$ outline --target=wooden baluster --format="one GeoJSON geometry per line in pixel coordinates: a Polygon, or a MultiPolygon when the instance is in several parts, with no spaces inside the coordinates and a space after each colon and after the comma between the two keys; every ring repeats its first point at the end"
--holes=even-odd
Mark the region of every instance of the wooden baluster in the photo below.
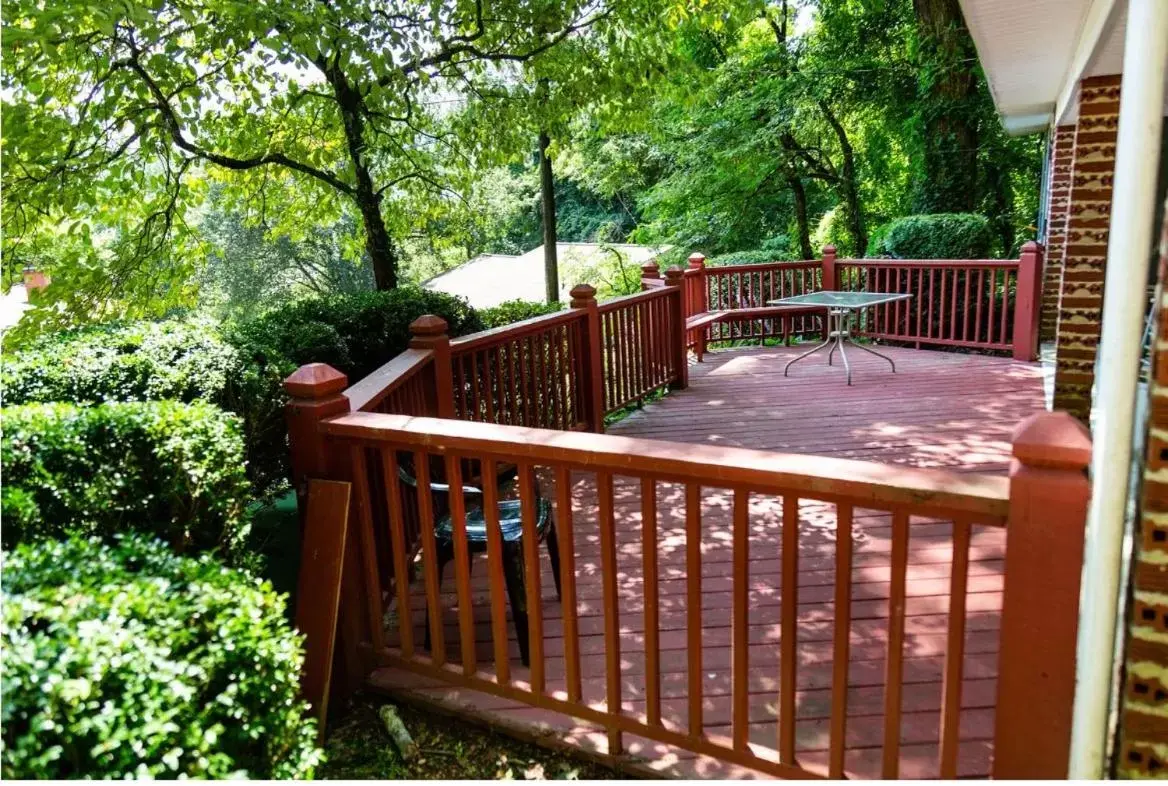
{"type": "Polygon", "coordinates": [[[408,545],[405,536],[402,498],[397,457],[396,452],[384,447],[381,451],[383,474],[383,483],[388,495],[388,509],[398,615],[401,651],[404,658],[409,659],[413,657],[414,647],[409,585],[409,566],[407,560],[408,545]]]}
{"type": "Polygon", "coordinates": [[[454,542],[456,589],[458,600],[458,610],[461,658],[464,675],[473,675],[476,671],[474,619],[470,581],[470,556],[466,525],[466,509],[462,486],[461,460],[448,453],[445,462],[452,533],[454,542]]]}
{"type": "Polygon", "coordinates": [[[952,271],[952,284],[950,318],[951,325],[950,330],[950,336],[951,340],[956,340],[957,336],[957,327],[959,319],[957,314],[958,292],[958,280],[959,272],[955,267],[952,271]]]}
{"type": "Polygon", "coordinates": [[[798,498],[788,495],[783,498],[781,603],[780,674],[779,718],[778,729],[780,762],[794,765],[796,733],[795,725],[796,685],[798,576],[799,566],[798,552],[799,546],[798,532],[799,520],[798,498]]]}
{"type": "Polygon", "coordinates": [[[1011,310],[1009,306],[1009,298],[1011,271],[1003,269],[1002,274],[1003,282],[1001,308],[1000,311],[1000,332],[999,330],[1000,341],[1004,344],[1011,341],[1011,336],[1008,325],[1008,319],[1011,310]]]}
{"type": "Polygon", "coordinates": [[[979,342],[986,341],[982,336],[982,309],[983,297],[985,289],[984,283],[985,277],[985,268],[978,268],[978,277],[977,292],[975,310],[975,327],[974,334],[975,340],[979,342]]]}
{"type": "Polygon", "coordinates": [[[946,288],[947,277],[945,268],[940,268],[940,290],[938,304],[939,317],[938,332],[938,337],[942,339],[946,339],[947,329],[949,327],[950,317],[946,310],[947,297],[946,288]]]}
{"type": "MultiPolygon", "coordinates": [[[[924,291],[924,268],[917,268],[917,292],[914,301],[914,306],[916,310],[917,319],[916,330],[916,339],[922,337],[922,330],[921,321],[924,310],[924,306],[922,302],[924,291]]],[[[919,341],[917,347],[919,349],[919,341]]]]}
{"type": "Polygon", "coordinates": [[[688,658],[689,732],[691,738],[698,739],[703,735],[702,704],[702,664],[701,531],[701,486],[691,483],[686,485],[686,541],[687,635],[688,658]]]}
{"type": "Polygon", "coordinates": [[[430,630],[431,649],[431,660],[435,666],[443,666],[446,661],[443,620],[437,564],[434,512],[430,486],[430,476],[429,457],[424,453],[416,451],[413,455],[417,487],[417,505],[419,516],[424,579],[430,630]]]}
{"type": "Polygon", "coordinates": [[[659,725],[661,721],[660,710],[660,678],[659,607],[656,483],[652,478],[642,477],[641,482],[643,572],[645,643],[647,721],[649,725],[659,725]]]}
{"type": "Polygon", "coordinates": [[[732,545],[733,565],[732,647],[732,681],[733,703],[732,726],[733,744],[736,750],[747,751],[749,735],[749,720],[748,685],[749,681],[748,598],[750,588],[749,573],[749,493],[737,488],[734,492],[733,513],[733,541],[732,545]]]}
{"type": "MultiPolygon", "coordinates": [[[[608,713],[612,715],[622,715],[621,692],[620,637],[617,577],[616,538],[614,512],[613,478],[611,472],[600,470],[597,474],[602,578],[602,595],[604,606],[604,631],[606,655],[606,704],[608,713]]],[[[608,729],[609,755],[616,755],[623,752],[622,736],[618,727],[612,726],[608,729]]]]}
{"type": "Polygon", "coordinates": [[[949,594],[949,614],[941,705],[940,778],[947,780],[957,779],[957,769],[966,619],[966,600],[971,534],[971,525],[969,521],[954,520],[953,525],[953,554],[949,594]]]}
{"type": "Polygon", "coordinates": [[[927,338],[933,338],[934,324],[934,314],[933,310],[934,300],[934,280],[935,268],[930,268],[929,273],[928,315],[927,324],[928,331],[927,338]]]}
{"type": "Polygon", "coordinates": [[[988,315],[987,320],[987,339],[990,344],[995,343],[994,335],[996,288],[997,268],[990,268],[989,285],[988,315]]]}
{"type": "Polygon", "coordinates": [[[899,775],[900,734],[902,705],[903,661],[908,543],[908,514],[902,511],[893,511],[892,516],[892,547],[891,582],[889,606],[889,627],[884,690],[884,739],[882,777],[886,779],[896,779],[899,775]]]}
{"type": "Polygon", "coordinates": [[[829,777],[833,779],[843,779],[845,765],[850,642],[852,575],[852,530],[853,506],[840,504],[837,508],[835,579],[834,607],[832,701],[830,728],[829,777]]]}
{"type": "Polygon", "coordinates": [[[968,269],[963,272],[964,286],[963,326],[962,333],[962,341],[969,341],[969,327],[970,285],[970,278],[971,270],[968,269]]]}
{"type": "Polygon", "coordinates": [[[564,467],[559,467],[555,470],[557,499],[555,520],[560,563],[565,662],[565,671],[567,683],[567,693],[569,701],[582,701],[582,690],[575,576],[574,526],[572,506],[572,493],[570,471],[564,467]]]}
{"type": "Polygon", "coordinates": [[[500,684],[507,685],[510,681],[508,642],[508,632],[506,618],[506,591],[504,583],[504,547],[499,517],[497,463],[492,459],[483,459],[482,466],[483,507],[487,541],[488,575],[491,611],[491,628],[496,677],[500,684]]]}
{"type": "Polygon", "coordinates": [[[520,493],[523,539],[523,554],[528,625],[531,687],[534,693],[541,694],[545,691],[545,669],[543,649],[543,631],[541,577],[539,558],[539,538],[536,526],[537,509],[536,505],[533,470],[530,464],[523,462],[518,465],[517,481],[520,493]]]}

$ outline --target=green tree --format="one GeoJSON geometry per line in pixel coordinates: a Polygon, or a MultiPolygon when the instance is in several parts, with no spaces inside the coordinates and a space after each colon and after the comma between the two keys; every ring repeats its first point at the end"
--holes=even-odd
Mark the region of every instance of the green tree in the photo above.
{"type": "Polygon", "coordinates": [[[461,125],[442,108],[448,100],[480,100],[517,75],[522,66],[550,56],[564,41],[598,37],[610,45],[629,34],[629,25],[676,10],[670,4],[532,0],[397,0],[387,3],[365,0],[253,2],[246,0],[130,0],[109,4],[15,0],[4,5],[5,174],[4,246],[9,265],[18,265],[29,238],[59,222],[71,222],[80,233],[109,227],[112,237],[81,260],[58,260],[56,295],[68,288],[74,312],[118,293],[143,298],[187,280],[201,249],[187,215],[209,177],[220,177],[239,201],[262,202],[293,239],[305,226],[336,220],[347,208],[360,217],[364,249],[379,289],[397,286],[401,239],[409,232],[409,205],[466,185],[477,165],[474,158],[488,130],[461,125]]]}

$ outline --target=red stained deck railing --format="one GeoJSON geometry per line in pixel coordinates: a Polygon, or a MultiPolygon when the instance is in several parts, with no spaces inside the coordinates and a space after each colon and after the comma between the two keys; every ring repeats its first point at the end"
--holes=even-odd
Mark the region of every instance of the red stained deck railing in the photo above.
{"type": "MultiPolygon", "coordinates": [[[[700,344],[703,330],[706,342],[752,340],[812,333],[820,329],[820,319],[807,314],[783,318],[748,313],[765,306],[770,301],[825,289],[848,291],[906,293],[912,298],[864,310],[858,316],[858,334],[873,339],[916,346],[947,347],[1009,352],[1017,359],[1034,360],[1037,356],[1037,327],[1043,251],[1037,243],[1027,243],[1016,260],[905,260],[871,259],[837,260],[833,246],[825,247],[822,260],[709,267],[701,254],[692,255],[684,275],[686,318],[714,312],[726,312],[723,318],[691,331],[686,341],[691,348],[700,344]],[[738,310],[744,313],[739,320],[733,316],[738,310]]],[[[646,265],[642,283],[646,288],[661,286],[656,265],[646,265]]]]}
{"type": "MultiPolygon", "coordinates": [[[[619,754],[629,733],[780,776],[844,775],[848,714],[848,670],[851,629],[853,521],[857,509],[889,517],[891,571],[885,656],[882,773],[895,778],[899,771],[908,553],[918,523],[951,522],[953,551],[938,746],[941,777],[957,774],[971,527],[1006,527],[1007,548],[994,774],[1064,775],[1073,674],[1074,605],[1077,595],[1089,441],[1079,424],[1056,415],[1041,415],[1018,431],[1011,479],[821,458],[613,437],[601,434],[605,415],[661,387],[687,385],[686,316],[699,307],[731,311],[820,285],[873,289],[938,285],[917,311],[875,310],[864,316],[863,331],[874,337],[924,343],[934,339],[1002,348],[1009,333],[1017,354],[1038,314],[1029,312],[1038,254],[1013,262],[822,261],[718,270],[673,270],[641,293],[599,305],[590,286],[574,288],[571,310],[451,341],[436,316],[415,321],[410,349],[349,389],[344,375],[318,363],[300,368],[287,382],[294,479],[299,490],[308,478],[343,480],[352,486],[338,653],[343,685],[356,686],[377,666],[394,666],[596,723],[607,729],[610,754],[619,754]],[[796,759],[800,505],[811,501],[832,511],[836,535],[830,748],[826,770],[810,771],[796,759]],[[726,736],[710,731],[703,717],[703,553],[712,540],[702,495],[712,491],[729,501],[729,546],[734,569],[731,608],[731,727],[726,736]],[[658,553],[659,489],[674,489],[683,510],[687,710],[682,726],[663,715],[658,553]],[[762,696],[751,685],[747,622],[754,587],[748,580],[752,543],[751,499],[760,496],[781,500],[780,574],[769,591],[780,603],[779,689],[762,696]],[[511,466],[519,482],[530,668],[522,671],[508,659],[503,546],[496,513],[499,475],[511,466]],[[617,542],[631,534],[642,545],[645,712],[627,711],[623,696],[617,542]],[[603,699],[584,691],[575,584],[575,542],[599,547],[605,658],[603,699]],[[563,691],[548,688],[536,510],[543,503],[553,509],[562,574],[563,691]],[[490,656],[477,652],[467,528],[467,481],[480,485],[488,532],[490,656]],[[446,641],[434,525],[445,516],[452,525],[458,639],[446,641]],[[777,708],[774,743],[759,744],[748,728],[760,702],[777,708]],[[597,509],[586,522],[574,508],[572,485],[581,477],[596,488],[597,509]],[[536,499],[535,476],[553,479],[546,504],[536,499]],[[421,582],[402,580],[420,552],[421,582]],[[428,618],[429,648],[421,642],[419,607],[428,618]],[[628,487],[640,514],[628,517],[628,487]],[[401,480],[404,465],[417,483],[401,480]],[[435,494],[431,481],[449,486],[435,494]]],[[[308,522],[306,538],[328,524],[308,522]]]]}
{"type": "MultiPolygon", "coordinates": [[[[1036,454],[1028,450],[1069,425],[1046,414],[1019,437],[1018,462],[1036,467],[1013,482],[1001,477],[904,468],[865,462],[690,445],[682,452],[669,442],[368,413],[352,413],[322,422],[321,431],[351,458],[359,582],[358,648],[366,648],[369,666],[395,667],[595,723],[608,730],[608,753],[620,754],[628,733],[782,777],[844,776],[848,731],[848,663],[851,636],[853,517],[858,509],[870,516],[883,512],[891,521],[891,560],[884,664],[882,776],[899,776],[908,554],[916,526],[951,521],[953,552],[938,734],[938,770],[943,779],[957,776],[970,542],[973,527],[1007,527],[1010,567],[1004,593],[1003,632],[1041,623],[1050,635],[1050,615],[1077,594],[1077,566],[1061,566],[1036,583],[1016,542],[1034,539],[1034,527],[1050,528],[1049,516],[1033,517],[1029,511],[1056,490],[1063,495],[1061,513],[1077,519],[1086,503],[1083,450],[1049,446],[1036,454]],[[458,468],[469,459],[484,466],[485,507],[493,510],[496,467],[514,461],[522,482],[538,474],[555,481],[550,492],[562,569],[563,672],[549,673],[545,652],[546,632],[533,483],[520,482],[530,668],[519,668],[508,656],[502,544],[497,536],[487,547],[488,595],[484,610],[490,619],[490,648],[480,651],[465,539],[465,500],[458,468]],[[799,659],[799,555],[803,526],[799,506],[813,503],[834,512],[836,543],[829,754],[826,769],[804,767],[797,758],[799,659]],[[709,544],[707,493],[731,501],[730,559],[734,565],[731,607],[730,733],[710,731],[704,719],[703,628],[709,621],[702,594],[703,550],[709,544]],[[387,592],[378,573],[378,541],[371,509],[401,510],[409,502],[428,515],[446,495],[454,531],[457,637],[446,639],[431,515],[422,518],[422,580],[417,588],[403,582],[387,592]],[[662,714],[661,620],[657,585],[658,489],[670,489],[683,503],[687,712],[680,724],[662,714]],[[764,590],[748,577],[752,543],[751,499],[762,497],[782,500],[780,574],[774,585],[780,607],[778,689],[760,694],[752,681],[748,598],[764,590]],[[640,615],[645,634],[645,711],[629,711],[622,686],[622,630],[632,624],[617,596],[617,543],[639,540],[645,578],[640,615]],[[602,696],[584,688],[573,544],[592,539],[597,532],[602,581],[601,613],[605,656],[602,696]],[[431,492],[421,475],[418,490],[379,481],[404,459],[416,467],[446,466],[451,491],[431,492]],[[571,486],[581,481],[595,486],[598,509],[586,521],[574,506],[571,486]],[[752,733],[762,706],[775,706],[775,739],[764,744],[752,733]],[[639,491],[639,517],[613,494],[616,483],[639,491]],[[430,647],[418,643],[419,607],[429,621],[430,647]]],[[[1042,661],[1001,662],[1001,680],[1016,682],[1018,669],[1048,671],[1069,654],[1046,651],[1042,661]]],[[[1042,714],[1000,693],[998,712],[1007,728],[1016,729],[1019,713],[1042,714]]],[[[1061,703],[1068,685],[1046,686],[1061,703]]],[[[995,767],[995,775],[1009,775],[1008,764],[995,767]]],[[[1030,555],[1045,563],[1048,553],[1030,555]]]]}

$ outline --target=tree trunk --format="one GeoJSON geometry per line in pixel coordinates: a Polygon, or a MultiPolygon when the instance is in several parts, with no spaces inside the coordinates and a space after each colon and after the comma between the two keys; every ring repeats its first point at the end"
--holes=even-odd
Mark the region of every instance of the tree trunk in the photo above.
{"type": "Polygon", "coordinates": [[[917,175],[914,197],[914,211],[922,213],[971,211],[975,208],[977,189],[977,154],[978,142],[976,100],[976,55],[957,0],[913,0],[920,46],[920,72],[923,76],[919,101],[923,132],[923,166],[917,175]]]}
{"type": "Polygon", "coordinates": [[[862,257],[867,253],[868,237],[860,197],[854,150],[844,128],[834,113],[826,103],[822,101],[818,103],[825,118],[831,126],[840,145],[843,161],[839,175],[840,179],[839,183],[845,205],[849,227],[855,246],[856,257],[862,257]]]}
{"type": "Polygon", "coordinates": [[[545,295],[548,303],[559,303],[560,290],[558,269],[556,211],[552,163],[546,152],[551,141],[545,130],[539,133],[539,154],[541,197],[542,229],[544,248],[545,286],[545,295]]]}
{"type": "Polygon", "coordinates": [[[811,245],[806,191],[801,179],[791,175],[788,179],[788,184],[793,194],[799,246],[802,259],[808,260],[816,258],[811,245]]]}
{"type": "Polygon", "coordinates": [[[365,231],[365,247],[373,268],[376,290],[395,289],[398,284],[396,251],[380,209],[381,195],[374,186],[369,169],[364,159],[364,126],[361,111],[361,97],[338,69],[329,68],[327,74],[341,113],[346,139],[347,149],[355,176],[355,187],[353,198],[361,215],[365,231]]]}

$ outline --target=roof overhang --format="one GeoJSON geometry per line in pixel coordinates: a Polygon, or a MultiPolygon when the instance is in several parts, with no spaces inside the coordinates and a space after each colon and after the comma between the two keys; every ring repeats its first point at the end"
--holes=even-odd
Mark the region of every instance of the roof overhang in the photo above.
{"type": "Polygon", "coordinates": [[[1045,130],[1048,126],[1075,123],[1078,115],[1078,84],[1082,78],[1122,73],[1127,0],[959,0],[999,115],[1007,132],[1016,135],[1045,130]]]}

